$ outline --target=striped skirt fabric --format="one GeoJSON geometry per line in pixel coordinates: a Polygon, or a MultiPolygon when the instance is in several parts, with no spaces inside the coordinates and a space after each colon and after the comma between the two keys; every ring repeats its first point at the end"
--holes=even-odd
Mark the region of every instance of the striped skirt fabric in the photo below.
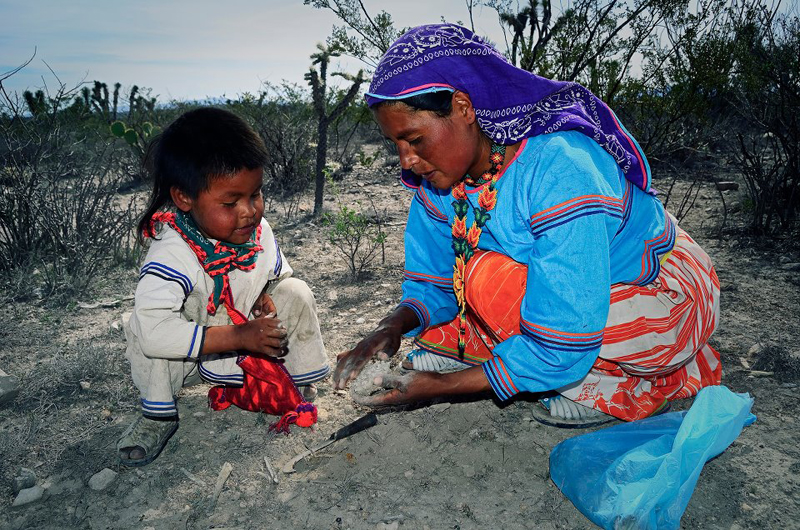
{"type": "MultiPolygon", "coordinates": [[[[662,265],[657,279],[646,286],[612,284],[610,309],[599,354],[591,370],[583,379],[556,390],[569,399],[628,421],[644,418],[660,408],[666,401],[694,396],[702,387],[720,384],[721,368],[719,355],[707,342],[719,320],[719,283],[709,256],[679,227],[674,248],[662,265]]],[[[473,366],[492,359],[492,346],[519,332],[520,307],[525,291],[526,267],[498,253],[480,252],[471,260],[467,268],[468,321],[464,362],[473,366]]],[[[427,329],[415,341],[415,347],[446,357],[457,358],[457,320],[427,329]]]]}

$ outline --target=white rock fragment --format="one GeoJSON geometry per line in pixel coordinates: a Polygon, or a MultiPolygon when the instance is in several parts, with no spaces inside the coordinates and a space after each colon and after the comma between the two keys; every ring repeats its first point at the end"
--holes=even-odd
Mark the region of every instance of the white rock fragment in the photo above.
{"type": "Polygon", "coordinates": [[[356,319],[356,324],[364,324],[366,322],[365,318],[361,317],[358,317],[360,318],[356,319]]]}
{"type": "Polygon", "coordinates": [[[101,491],[105,489],[114,481],[117,476],[116,472],[108,468],[104,468],[104,469],[92,476],[89,480],[88,484],[91,489],[97,491],[101,491]]]}
{"type": "Polygon", "coordinates": [[[31,503],[37,501],[43,497],[44,493],[44,489],[39,486],[33,486],[33,487],[24,489],[19,492],[17,496],[13,501],[12,506],[20,506],[31,503]]]}
{"type": "Polygon", "coordinates": [[[14,478],[12,484],[12,491],[16,494],[25,489],[31,488],[36,485],[37,479],[35,472],[31,469],[22,467],[14,478]]]}
{"type": "Polygon", "coordinates": [[[380,389],[375,383],[376,379],[390,372],[390,362],[386,361],[378,361],[369,363],[364,367],[359,375],[350,385],[350,391],[357,395],[364,396],[368,396],[380,389]]]}
{"type": "Polygon", "coordinates": [[[19,382],[16,378],[5,373],[4,371],[0,370],[0,405],[10,402],[19,394],[19,382]]]}

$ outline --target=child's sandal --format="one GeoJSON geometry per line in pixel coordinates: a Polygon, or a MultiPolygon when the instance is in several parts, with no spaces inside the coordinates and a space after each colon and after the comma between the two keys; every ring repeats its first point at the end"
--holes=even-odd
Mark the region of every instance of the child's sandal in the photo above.
{"type": "Polygon", "coordinates": [[[117,443],[117,447],[120,463],[125,466],[136,467],[147,465],[155,459],[163,449],[169,439],[176,431],[178,427],[178,421],[158,421],[139,416],[124,432],[117,443]],[[143,450],[145,455],[143,458],[131,458],[130,453],[137,448],[143,450]]]}

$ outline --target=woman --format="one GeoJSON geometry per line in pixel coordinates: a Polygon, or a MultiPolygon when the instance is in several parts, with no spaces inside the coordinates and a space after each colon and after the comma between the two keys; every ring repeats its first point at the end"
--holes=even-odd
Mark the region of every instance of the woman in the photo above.
{"type": "Polygon", "coordinates": [[[410,30],[391,46],[377,67],[366,99],[382,131],[397,147],[405,183],[416,190],[406,229],[403,302],[352,350],[340,355],[334,378],[337,388],[344,388],[375,354],[394,355],[404,334],[416,337],[405,364],[414,370],[407,375],[384,377],[386,392],[363,400],[368,405],[396,404],[491,390],[503,401],[520,392],[556,392],[543,403],[556,419],[581,422],[608,414],[627,421],[642,418],[664,409],[669,400],[692,396],[702,387],[720,383],[720,356],[706,343],[719,318],[719,283],[708,256],[677,224],[651,192],[649,167],[639,147],[606,105],[578,84],[547,80],[510,65],[494,48],[468,30],[454,25],[426,25],[410,30]]]}

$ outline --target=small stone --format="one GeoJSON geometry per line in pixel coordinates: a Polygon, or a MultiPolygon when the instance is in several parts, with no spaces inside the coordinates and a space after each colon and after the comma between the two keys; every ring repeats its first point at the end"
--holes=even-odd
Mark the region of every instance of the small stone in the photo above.
{"type": "Polygon", "coordinates": [[[92,476],[89,480],[88,484],[91,489],[97,491],[101,491],[105,489],[114,481],[118,474],[109,468],[104,468],[104,469],[92,476]]]}
{"type": "Polygon", "coordinates": [[[116,331],[120,331],[121,329],[121,324],[119,321],[115,321],[111,323],[111,328],[116,331]]]}
{"type": "Polygon", "coordinates": [[[20,506],[31,503],[37,501],[43,497],[44,493],[44,489],[39,486],[33,486],[33,487],[24,489],[19,492],[13,502],[11,506],[20,506]]]}
{"type": "Polygon", "coordinates": [[[763,350],[764,346],[759,343],[757,343],[750,347],[750,348],[747,353],[747,357],[752,357],[758,354],[763,350]]]}
{"type": "Polygon", "coordinates": [[[365,318],[361,317],[360,317],[356,320],[356,324],[364,324],[366,322],[365,318]]]}
{"type": "Polygon", "coordinates": [[[752,511],[753,509],[750,505],[746,503],[742,503],[741,505],[741,509],[744,511],[752,511]]]}
{"type": "Polygon", "coordinates": [[[462,467],[462,468],[466,477],[470,478],[474,477],[476,473],[474,467],[467,465],[463,466],[462,467]]]}
{"type": "Polygon", "coordinates": [[[19,393],[19,382],[16,378],[5,373],[4,371],[0,370],[0,405],[2,405],[12,401],[19,393]]]}
{"type": "Polygon", "coordinates": [[[28,468],[22,467],[12,481],[12,491],[16,494],[25,489],[31,488],[36,485],[37,478],[35,472],[28,468]]]}
{"type": "Polygon", "coordinates": [[[442,412],[450,408],[451,404],[451,403],[447,402],[443,402],[441,403],[437,403],[430,406],[430,409],[438,413],[442,412]]]}
{"type": "Polygon", "coordinates": [[[716,186],[719,191],[735,191],[739,189],[739,184],[735,182],[727,181],[720,181],[716,182],[716,186]]]}
{"type": "Polygon", "coordinates": [[[80,381],[79,384],[81,388],[81,389],[85,391],[90,389],[91,385],[91,383],[87,381],[80,381]]]}
{"type": "Polygon", "coordinates": [[[337,301],[338,299],[338,295],[337,291],[333,290],[332,290],[327,293],[327,299],[331,301],[337,301]]]}
{"type": "Polygon", "coordinates": [[[393,521],[389,523],[384,523],[382,522],[377,524],[376,528],[378,529],[376,530],[398,530],[399,526],[399,522],[397,521],[393,521]]]}
{"type": "Polygon", "coordinates": [[[413,475],[413,470],[409,470],[405,472],[404,475],[407,478],[411,478],[413,475]]]}
{"type": "Polygon", "coordinates": [[[202,411],[197,411],[192,414],[192,416],[196,418],[200,418],[205,417],[206,413],[202,411]]]}

